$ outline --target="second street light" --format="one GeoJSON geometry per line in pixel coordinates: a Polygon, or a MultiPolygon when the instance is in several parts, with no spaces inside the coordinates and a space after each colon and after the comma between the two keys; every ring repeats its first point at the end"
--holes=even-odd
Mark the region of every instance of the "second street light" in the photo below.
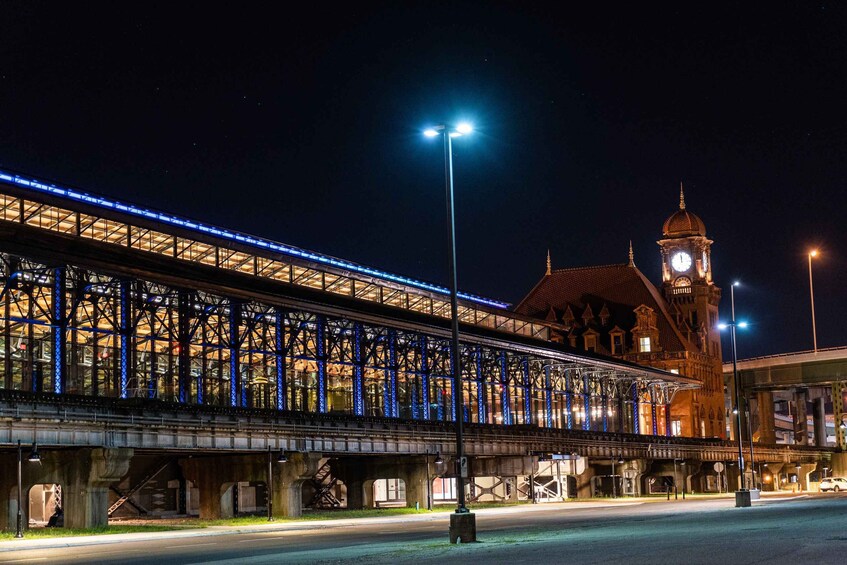
{"type": "Polygon", "coordinates": [[[745,488],[744,484],[745,470],[745,465],[743,453],[742,438],[741,410],[739,405],[740,399],[740,390],[737,370],[736,335],[736,326],[743,328],[747,327],[746,322],[736,322],[734,304],[734,287],[740,283],[734,282],[731,287],[731,303],[732,307],[731,311],[732,317],[729,323],[719,325],[720,329],[730,328],[733,369],[734,392],[733,405],[733,413],[736,417],[736,434],[738,446],[738,457],[739,475],[741,479],[740,487],[736,492],[736,507],[747,507],[751,506],[751,495],[749,490],[745,488]]]}
{"type": "Polygon", "coordinates": [[[451,543],[467,543],[476,541],[476,532],[475,515],[469,511],[465,504],[464,480],[468,475],[468,465],[463,449],[463,430],[464,408],[461,375],[461,364],[458,327],[457,284],[454,199],[452,156],[452,138],[472,133],[473,129],[469,124],[460,124],[454,128],[442,124],[426,130],[424,134],[428,137],[443,136],[447,209],[449,229],[449,260],[451,301],[452,339],[451,351],[453,362],[452,367],[454,390],[456,444],[455,473],[456,477],[457,505],[456,511],[451,515],[449,535],[451,543]]]}

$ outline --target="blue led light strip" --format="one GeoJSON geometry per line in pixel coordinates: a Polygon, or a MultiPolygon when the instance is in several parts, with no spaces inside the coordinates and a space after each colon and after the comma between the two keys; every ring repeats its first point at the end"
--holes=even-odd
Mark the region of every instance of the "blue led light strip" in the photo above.
{"type": "MultiPolygon", "coordinates": [[[[0,170],[0,180],[53,195],[168,224],[252,246],[265,249],[351,271],[450,296],[450,291],[446,288],[392,274],[331,257],[264,239],[183,219],[172,215],[156,212],[70,189],[59,187],[35,180],[31,180],[0,170]]],[[[469,294],[458,292],[457,296],[461,299],[496,308],[508,308],[509,304],[469,294]]]]}

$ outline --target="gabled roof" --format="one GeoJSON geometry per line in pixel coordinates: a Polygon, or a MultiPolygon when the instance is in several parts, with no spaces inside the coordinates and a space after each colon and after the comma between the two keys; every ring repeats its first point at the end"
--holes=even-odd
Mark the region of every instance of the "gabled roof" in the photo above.
{"type": "Polygon", "coordinates": [[[547,318],[551,309],[562,312],[569,308],[581,312],[592,303],[598,308],[604,303],[610,314],[610,325],[629,330],[635,325],[636,318],[633,310],[643,304],[653,309],[656,313],[660,344],[664,351],[677,351],[686,350],[696,352],[697,348],[683,336],[670,313],[671,308],[656,288],[637,267],[624,264],[553,270],[549,275],[545,275],[526,297],[515,308],[516,312],[542,319],[547,318]]]}

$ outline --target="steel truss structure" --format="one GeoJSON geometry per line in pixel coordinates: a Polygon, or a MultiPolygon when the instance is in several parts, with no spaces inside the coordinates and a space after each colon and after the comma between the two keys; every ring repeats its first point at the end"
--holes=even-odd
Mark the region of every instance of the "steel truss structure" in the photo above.
{"type": "Polygon", "coordinates": [[[407,420],[456,421],[455,395],[462,395],[464,421],[497,425],[531,425],[549,428],[670,435],[670,405],[675,390],[698,386],[695,380],[575,351],[550,342],[546,324],[509,311],[506,304],[462,293],[459,320],[474,331],[463,333],[460,383],[454,383],[449,333],[437,329],[450,314],[445,289],[296,248],[0,172],[0,223],[9,244],[0,247],[0,389],[111,398],[119,402],[137,398],[189,405],[218,406],[394,418],[407,420]],[[70,259],[52,246],[67,246],[76,259],[70,259]],[[197,284],[212,277],[236,282],[197,284]],[[344,308],[331,306],[344,299],[344,308]]]}
{"type": "MultiPolygon", "coordinates": [[[[448,337],[222,296],[205,291],[177,288],[153,281],[120,277],[76,266],[50,265],[0,252],[0,351],[4,389],[127,399],[135,397],[187,404],[287,410],[420,420],[455,421],[453,398],[458,389],[451,376],[452,362],[448,337]]],[[[462,383],[465,422],[653,434],[667,433],[670,398],[680,384],[649,379],[631,369],[523,352],[521,348],[495,347],[470,341],[462,343],[462,383]]]]}

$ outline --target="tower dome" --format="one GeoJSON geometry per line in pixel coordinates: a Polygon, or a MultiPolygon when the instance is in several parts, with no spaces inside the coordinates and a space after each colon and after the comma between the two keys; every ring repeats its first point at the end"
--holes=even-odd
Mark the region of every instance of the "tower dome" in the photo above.
{"type": "Polygon", "coordinates": [[[706,236],[705,223],[695,214],[686,210],[682,182],[680,188],[680,201],[679,210],[675,211],[663,224],[663,236],[673,238],[691,236],[706,236]]]}

